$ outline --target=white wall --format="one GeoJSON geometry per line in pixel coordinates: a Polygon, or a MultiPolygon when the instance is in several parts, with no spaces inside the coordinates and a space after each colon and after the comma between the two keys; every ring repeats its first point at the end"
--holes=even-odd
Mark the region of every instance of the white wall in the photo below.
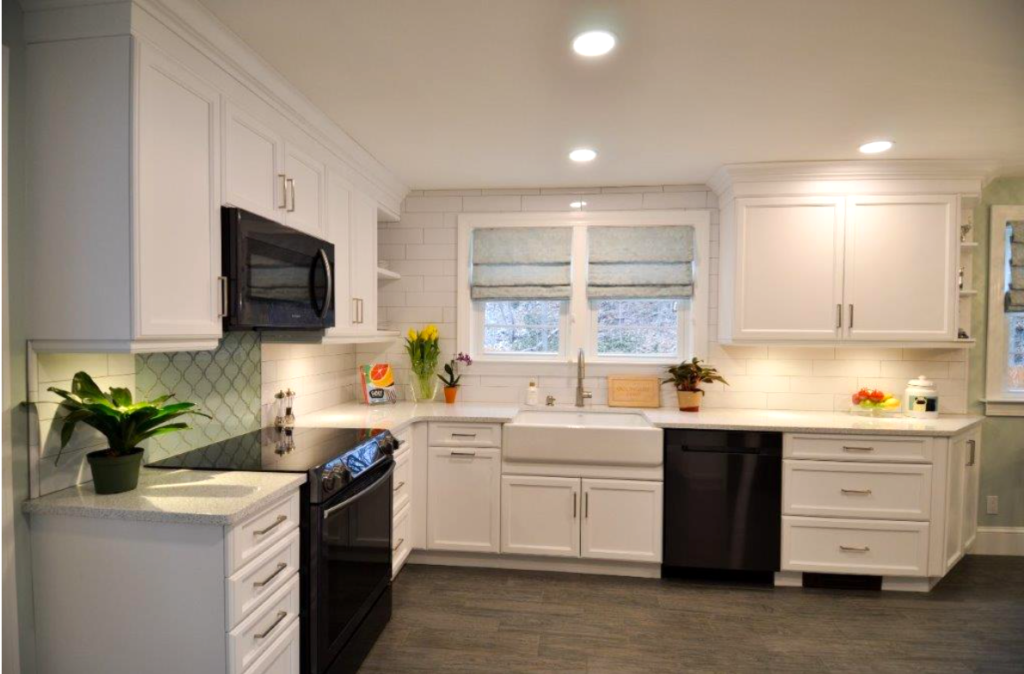
{"type": "Polygon", "coordinates": [[[274,343],[265,338],[262,345],[262,398],[263,422],[265,426],[273,423],[276,412],[274,395],[279,391],[291,388],[296,393],[294,414],[298,416],[353,400],[359,393],[355,391],[356,375],[356,361],[355,348],[350,345],[330,345],[295,343],[274,343]]]}
{"type": "MultiPolygon", "coordinates": [[[[403,331],[436,322],[442,335],[442,355],[455,352],[456,318],[456,227],[459,212],[570,211],[570,201],[585,200],[587,210],[708,209],[711,213],[710,343],[709,359],[728,379],[731,386],[710,385],[705,406],[797,410],[847,410],[851,393],[863,385],[901,393],[909,379],[923,373],[937,382],[943,412],[966,412],[966,352],[959,350],[756,347],[726,347],[717,344],[719,212],[716,195],[703,185],[612,188],[497,190],[456,190],[411,192],[404,203],[401,222],[380,224],[379,258],[403,276],[401,280],[380,283],[380,321],[387,327],[403,331]]],[[[529,379],[538,380],[542,397],[551,394],[562,402],[572,401],[575,371],[572,365],[478,364],[465,371],[460,400],[486,402],[522,402],[529,379]]],[[[399,382],[405,383],[409,365],[400,340],[383,350],[375,344],[358,347],[357,363],[389,361],[395,366],[399,382]]],[[[641,371],[661,374],[662,367],[589,366],[587,386],[595,392],[594,404],[606,403],[606,374],[641,371]]],[[[663,393],[664,404],[672,405],[672,392],[667,386],[663,393]]]]}

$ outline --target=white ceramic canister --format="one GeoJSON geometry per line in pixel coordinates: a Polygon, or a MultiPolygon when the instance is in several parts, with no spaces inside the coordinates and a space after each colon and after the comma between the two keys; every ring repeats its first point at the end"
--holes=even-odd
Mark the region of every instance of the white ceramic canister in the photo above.
{"type": "Polygon", "coordinates": [[[937,391],[933,382],[927,379],[925,375],[921,375],[917,378],[909,381],[904,400],[904,411],[907,416],[917,418],[937,418],[939,414],[938,410],[939,400],[937,391]]]}

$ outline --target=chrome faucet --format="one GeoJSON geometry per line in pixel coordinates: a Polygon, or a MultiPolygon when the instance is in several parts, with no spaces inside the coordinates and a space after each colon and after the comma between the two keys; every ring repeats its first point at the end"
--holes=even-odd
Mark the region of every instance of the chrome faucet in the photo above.
{"type": "Polygon", "coordinates": [[[585,376],[585,370],[586,366],[585,361],[584,351],[581,347],[578,354],[577,382],[576,391],[575,406],[583,408],[585,399],[590,399],[594,396],[591,391],[588,391],[583,388],[583,383],[585,376]]]}

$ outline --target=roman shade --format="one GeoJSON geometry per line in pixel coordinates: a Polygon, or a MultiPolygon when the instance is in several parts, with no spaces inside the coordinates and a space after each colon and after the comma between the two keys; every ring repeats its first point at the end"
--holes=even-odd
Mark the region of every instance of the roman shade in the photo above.
{"type": "Polygon", "coordinates": [[[572,227],[522,227],[518,228],[486,228],[473,230],[471,294],[473,300],[492,299],[515,300],[550,299],[567,300],[571,297],[571,261],[572,227]]]}
{"type": "Polygon", "coordinates": [[[610,227],[589,227],[588,232],[589,255],[587,293],[589,299],[637,299],[656,298],[679,299],[692,297],[693,288],[694,230],[691,226],[610,227]]]}
{"type": "Polygon", "coordinates": [[[1005,298],[1005,312],[1010,313],[1024,313],[1024,221],[1013,221],[1008,224],[1012,228],[1010,246],[1010,261],[1009,265],[1010,271],[1009,286],[1005,298]]]}

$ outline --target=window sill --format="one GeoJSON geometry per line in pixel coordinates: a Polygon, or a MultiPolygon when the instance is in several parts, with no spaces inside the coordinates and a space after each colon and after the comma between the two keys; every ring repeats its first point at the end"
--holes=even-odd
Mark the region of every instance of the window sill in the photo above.
{"type": "Polygon", "coordinates": [[[1024,399],[994,399],[990,398],[983,401],[985,404],[985,415],[989,417],[1024,417],[1024,399]]]}

